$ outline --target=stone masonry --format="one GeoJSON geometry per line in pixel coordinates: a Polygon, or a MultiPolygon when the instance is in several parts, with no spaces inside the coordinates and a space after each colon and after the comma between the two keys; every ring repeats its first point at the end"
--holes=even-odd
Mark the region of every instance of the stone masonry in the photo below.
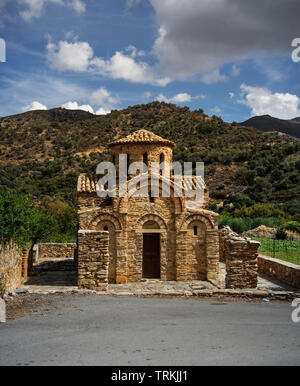
{"type": "Polygon", "coordinates": [[[239,289],[250,288],[257,288],[258,263],[258,249],[261,243],[236,235],[228,226],[220,231],[220,257],[226,264],[226,288],[230,289],[241,288],[239,289]]]}
{"type": "Polygon", "coordinates": [[[78,233],[78,240],[80,248],[78,255],[78,287],[81,288],[102,291],[107,290],[108,276],[109,252],[109,233],[105,231],[80,230],[78,233]]]}
{"type": "Polygon", "coordinates": [[[72,259],[74,258],[74,254],[76,247],[76,243],[41,243],[37,245],[35,260],[39,260],[60,259],[72,259]]]}

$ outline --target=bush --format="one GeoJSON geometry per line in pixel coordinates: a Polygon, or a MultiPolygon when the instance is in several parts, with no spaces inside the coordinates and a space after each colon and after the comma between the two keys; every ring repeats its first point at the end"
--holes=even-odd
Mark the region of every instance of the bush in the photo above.
{"type": "Polygon", "coordinates": [[[227,216],[220,216],[219,227],[221,229],[225,227],[225,226],[229,226],[233,231],[240,234],[250,229],[251,229],[251,220],[244,218],[239,218],[227,216]]]}
{"type": "Polygon", "coordinates": [[[236,217],[226,215],[220,216],[219,221],[219,228],[223,228],[228,225],[233,231],[240,234],[249,230],[254,229],[262,225],[273,228],[278,228],[283,226],[283,220],[275,218],[269,217],[271,218],[253,218],[255,219],[248,218],[236,217]]]}
{"type": "Polygon", "coordinates": [[[276,240],[286,240],[288,237],[287,233],[284,228],[282,228],[282,227],[278,229],[275,235],[276,240]]]}
{"type": "Polygon", "coordinates": [[[300,233],[300,222],[296,221],[291,221],[287,223],[286,222],[285,229],[287,230],[291,230],[289,231],[300,233]]]}
{"type": "Polygon", "coordinates": [[[255,204],[250,207],[243,206],[241,209],[235,211],[235,215],[238,217],[248,217],[252,218],[261,217],[267,218],[265,217],[285,218],[285,213],[283,210],[279,209],[272,204],[255,204]]]}

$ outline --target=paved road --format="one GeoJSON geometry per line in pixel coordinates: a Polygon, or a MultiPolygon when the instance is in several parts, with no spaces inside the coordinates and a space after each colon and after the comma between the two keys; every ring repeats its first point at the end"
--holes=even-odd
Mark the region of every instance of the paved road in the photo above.
{"type": "Polygon", "coordinates": [[[22,318],[0,326],[0,365],[181,365],[300,365],[300,324],[296,324],[291,321],[292,305],[283,303],[222,303],[195,300],[116,297],[82,296],[74,295],[55,298],[57,308],[34,315],[28,315],[22,318]]]}

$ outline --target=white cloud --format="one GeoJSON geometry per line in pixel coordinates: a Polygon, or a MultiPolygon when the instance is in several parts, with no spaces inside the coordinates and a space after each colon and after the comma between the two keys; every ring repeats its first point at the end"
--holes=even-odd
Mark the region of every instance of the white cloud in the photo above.
{"type": "Polygon", "coordinates": [[[262,115],[270,115],[276,118],[285,119],[292,119],[300,115],[300,98],[296,95],[288,93],[273,93],[266,88],[254,87],[243,84],[241,85],[242,95],[243,100],[239,101],[251,109],[251,116],[262,115]]]}
{"type": "Polygon", "coordinates": [[[204,74],[201,78],[201,80],[202,82],[210,85],[210,84],[214,84],[220,82],[226,82],[228,79],[229,78],[225,75],[220,74],[219,70],[215,69],[217,70],[212,71],[212,72],[204,74]]]}
{"type": "Polygon", "coordinates": [[[103,87],[93,92],[90,97],[90,102],[94,104],[95,105],[100,106],[102,106],[97,109],[96,114],[97,115],[101,115],[109,113],[115,106],[115,105],[119,103],[119,97],[115,96],[112,96],[112,95],[108,90],[103,87]]]}
{"type": "Polygon", "coordinates": [[[100,108],[96,111],[96,115],[105,115],[111,112],[111,110],[107,110],[103,108],[100,108]]]}
{"type": "Polygon", "coordinates": [[[120,79],[135,83],[149,83],[155,85],[164,86],[170,82],[169,78],[159,76],[150,65],[145,62],[136,60],[135,57],[143,55],[133,46],[127,47],[128,55],[118,51],[109,59],[107,60],[94,56],[94,52],[88,42],[73,42],[61,41],[56,44],[51,42],[47,46],[47,58],[49,63],[52,68],[62,71],[69,71],[84,72],[89,71],[113,79],[120,79]]]}
{"type": "Polygon", "coordinates": [[[229,96],[231,100],[232,99],[235,97],[235,94],[232,92],[229,92],[229,96]]]}
{"type": "Polygon", "coordinates": [[[26,21],[31,21],[32,19],[41,17],[47,4],[52,3],[63,6],[71,7],[73,9],[78,13],[84,13],[86,9],[85,3],[81,0],[18,0],[19,4],[26,8],[20,11],[20,16],[26,21]]]}
{"type": "Polygon", "coordinates": [[[214,107],[212,110],[211,108],[211,113],[217,115],[215,114],[220,114],[222,111],[219,106],[214,107]]]}
{"type": "Polygon", "coordinates": [[[30,105],[24,107],[23,110],[26,111],[43,110],[47,110],[47,106],[44,105],[37,101],[33,101],[30,105]]]}
{"type": "Polygon", "coordinates": [[[87,71],[89,67],[90,61],[93,57],[93,50],[87,42],[79,42],[69,43],[66,41],[61,41],[57,44],[53,43],[48,43],[47,48],[47,58],[50,65],[53,69],[64,71],[69,71],[82,72],[87,71]]]}
{"type": "Polygon", "coordinates": [[[155,98],[157,101],[169,103],[183,103],[190,102],[192,99],[191,95],[190,95],[187,93],[181,93],[177,94],[173,97],[172,98],[168,98],[161,93],[155,98]]]}
{"type": "Polygon", "coordinates": [[[94,112],[93,108],[89,105],[80,105],[76,102],[70,102],[72,101],[65,103],[60,107],[70,110],[81,110],[89,112],[93,114],[94,114],[94,112]]]}
{"type": "Polygon", "coordinates": [[[73,0],[69,2],[69,4],[76,12],[80,14],[80,13],[84,13],[86,10],[86,4],[81,0],[73,0]]]}
{"type": "Polygon", "coordinates": [[[106,60],[99,58],[95,57],[91,62],[92,70],[101,75],[114,79],[122,79],[134,83],[149,83],[155,85],[163,86],[167,85],[171,80],[167,77],[162,77],[157,74],[152,67],[145,62],[141,61],[136,61],[134,57],[125,54],[121,52],[117,51],[110,59],[106,60]]]}
{"type": "Polygon", "coordinates": [[[299,35],[299,22],[300,4],[299,0],[268,0],[264,1],[258,0],[246,1],[234,0],[149,0],[155,9],[157,22],[159,26],[157,38],[153,48],[153,52],[159,60],[159,68],[163,74],[167,74],[171,79],[182,79],[190,77],[196,74],[205,74],[221,68],[225,64],[232,64],[264,52],[267,56],[280,54],[289,55],[291,50],[290,45],[292,38],[299,35]]]}
{"type": "Polygon", "coordinates": [[[117,97],[113,97],[109,91],[103,87],[93,92],[90,98],[91,102],[95,104],[96,105],[113,105],[117,103],[118,103],[119,99],[117,97]]]}

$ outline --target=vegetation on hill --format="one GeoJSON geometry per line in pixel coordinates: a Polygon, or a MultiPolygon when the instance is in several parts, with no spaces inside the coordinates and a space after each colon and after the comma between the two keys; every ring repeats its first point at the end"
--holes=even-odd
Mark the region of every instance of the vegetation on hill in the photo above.
{"type": "MultiPolygon", "coordinates": [[[[284,212],[284,216],[274,217],[284,221],[299,222],[300,164],[300,143],[268,133],[263,133],[251,127],[244,127],[236,123],[227,123],[217,116],[209,117],[201,110],[191,111],[187,108],[159,102],[153,102],[146,105],[138,105],[119,111],[115,110],[105,116],[97,116],[81,111],[71,111],[63,109],[55,109],[47,111],[34,111],[0,119],[0,192],[12,190],[21,194],[30,194],[37,208],[43,208],[47,196],[68,206],[71,212],[76,209],[76,186],[78,174],[82,172],[94,172],[98,162],[110,159],[106,145],[113,140],[141,128],[145,128],[163,137],[174,141],[177,145],[173,159],[181,161],[205,161],[206,181],[211,193],[211,202],[209,208],[217,211],[223,216],[241,218],[242,214],[237,211],[243,210],[243,216],[247,215],[244,208],[250,208],[258,203],[265,204],[272,203],[276,209],[284,212]]],[[[58,231],[52,234],[52,239],[58,239],[58,231]]],[[[256,216],[263,218],[272,216],[256,216]]],[[[39,209],[40,214],[45,210],[39,209]]]]}
{"type": "Polygon", "coordinates": [[[253,117],[246,121],[240,124],[249,127],[253,127],[259,129],[260,131],[267,132],[276,131],[284,133],[295,137],[300,138],[300,117],[296,118],[292,120],[284,120],[275,118],[269,115],[259,116],[253,117]]]}

